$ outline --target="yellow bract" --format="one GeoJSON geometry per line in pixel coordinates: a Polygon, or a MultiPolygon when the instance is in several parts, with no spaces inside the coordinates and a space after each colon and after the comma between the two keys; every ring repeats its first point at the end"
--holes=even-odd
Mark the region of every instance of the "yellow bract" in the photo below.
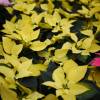
{"type": "Polygon", "coordinates": [[[48,13],[52,13],[54,9],[54,3],[53,5],[52,0],[48,0],[48,4],[41,4],[41,7],[44,11],[45,9],[48,13]]]}
{"type": "Polygon", "coordinates": [[[41,100],[58,100],[55,95],[51,94],[47,95],[44,99],[41,100]]]}
{"type": "Polygon", "coordinates": [[[35,51],[39,51],[44,50],[47,46],[51,44],[51,42],[48,38],[47,40],[43,41],[45,42],[37,41],[32,42],[30,48],[35,51]]]}
{"type": "Polygon", "coordinates": [[[41,21],[45,14],[44,12],[39,14],[34,11],[33,10],[31,18],[33,23],[39,24],[40,20],[41,21]]]}
{"type": "Polygon", "coordinates": [[[15,41],[14,41],[7,37],[3,37],[3,47],[4,51],[8,54],[16,55],[16,56],[22,51],[23,45],[21,44],[16,44],[15,41]]]}
{"type": "Polygon", "coordinates": [[[45,22],[52,26],[56,26],[56,25],[61,19],[61,18],[58,12],[56,10],[53,15],[49,14],[45,14],[45,22]]]}
{"type": "Polygon", "coordinates": [[[35,3],[29,4],[22,2],[16,4],[12,7],[16,10],[21,11],[25,13],[25,14],[29,14],[33,12],[32,11],[36,5],[35,3]]]}
{"type": "Polygon", "coordinates": [[[91,30],[82,30],[81,33],[87,36],[93,37],[93,31],[91,30]]]}
{"type": "Polygon", "coordinates": [[[5,80],[10,84],[12,84],[8,86],[11,88],[14,88],[15,86],[15,82],[14,77],[15,79],[15,73],[14,69],[9,68],[5,66],[0,66],[0,73],[4,75],[5,76],[5,80]]]}
{"type": "Polygon", "coordinates": [[[62,27],[63,34],[70,34],[70,29],[73,25],[71,24],[76,21],[74,20],[70,20],[66,18],[65,20],[65,18],[61,20],[60,23],[61,29],[62,27]]]}
{"type": "Polygon", "coordinates": [[[46,71],[47,67],[46,65],[40,64],[32,64],[32,60],[27,58],[26,60],[22,62],[15,56],[14,55],[10,56],[5,54],[4,57],[5,55],[5,60],[9,63],[14,67],[15,71],[17,71],[18,75],[17,73],[15,76],[17,79],[20,78],[31,76],[39,76],[40,75],[40,71],[46,71]]]}
{"type": "Polygon", "coordinates": [[[78,82],[82,79],[83,79],[87,70],[87,66],[79,66],[72,60],[67,60],[64,64],[64,66],[63,67],[59,67],[53,72],[52,77],[54,81],[55,82],[48,81],[43,83],[44,85],[52,87],[58,90],[56,90],[56,95],[58,96],[62,96],[63,99],[66,100],[67,97],[68,99],[69,100],[76,100],[75,97],[75,95],[78,95],[82,93],[87,91],[88,90],[89,90],[87,87],[80,83],[78,82]]]}
{"type": "MultiPolygon", "coordinates": [[[[85,75],[87,71],[88,63],[84,61],[86,65],[79,66],[78,63],[82,63],[79,61],[92,55],[90,54],[100,51],[98,35],[100,32],[100,0],[13,0],[13,3],[11,7],[10,6],[5,8],[11,16],[11,18],[3,18],[8,19],[4,21],[3,29],[0,32],[1,39],[0,40],[0,95],[3,100],[19,100],[17,99],[26,100],[36,100],[40,99],[45,100],[57,100],[57,97],[61,96],[65,100],[76,100],[76,96],[85,92],[89,90],[89,88],[85,86],[86,85],[81,82],[82,78],[84,80],[85,75]],[[45,96],[37,91],[37,86],[35,92],[33,89],[29,89],[26,85],[20,83],[19,81],[20,79],[24,80],[29,77],[34,77],[37,81],[39,77],[39,81],[38,85],[40,90],[40,85],[42,81],[40,81],[43,76],[40,74],[48,74],[49,70],[48,66],[52,67],[49,72],[51,73],[52,68],[57,68],[53,72],[52,77],[53,81],[49,81],[42,83],[45,85],[56,89],[56,96],[51,94],[45,96]],[[17,90],[21,92],[17,94],[17,90]],[[80,60],[79,56],[82,57],[80,60]]],[[[93,77],[92,78],[92,82],[94,77],[96,84],[100,87],[99,75],[97,71],[97,73],[92,73],[93,77]]],[[[1,18],[3,14],[0,17],[1,18]]],[[[91,77],[91,72],[90,75],[91,77]]]]}
{"type": "Polygon", "coordinates": [[[25,98],[21,99],[24,100],[37,100],[43,97],[44,97],[44,95],[40,93],[39,94],[36,90],[36,92],[34,92],[30,94],[25,98]]]}
{"type": "Polygon", "coordinates": [[[16,27],[17,26],[13,23],[9,21],[5,21],[7,22],[3,25],[4,29],[1,31],[7,34],[11,34],[15,31],[16,27]]]}

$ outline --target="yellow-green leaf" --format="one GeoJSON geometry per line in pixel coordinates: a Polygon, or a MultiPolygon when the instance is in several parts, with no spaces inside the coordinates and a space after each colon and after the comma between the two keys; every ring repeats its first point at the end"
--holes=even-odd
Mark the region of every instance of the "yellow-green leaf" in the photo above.
{"type": "Polygon", "coordinates": [[[41,100],[57,100],[56,96],[52,94],[48,94],[44,99],[41,100]]]}
{"type": "Polygon", "coordinates": [[[77,68],[78,67],[77,63],[72,60],[67,60],[64,62],[63,69],[66,74],[68,74],[72,68],[77,68]]]}
{"type": "Polygon", "coordinates": [[[72,40],[75,42],[79,41],[78,40],[78,38],[74,33],[70,33],[72,34],[70,35],[72,40]]]}
{"type": "Polygon", "coordinates": [[[5,52],[9,54],[16,55],[17,56],[21,51],[23,47],[23,46],[24,45],[20,44],[17,45],[14,41],[7,37],[3,37],[3,47],[5,52]]]}
{"type": "Polygon", "coordinates": [[[7,99],[12,100],[18,100],[17,95],[14,91],[10,89],[5,85],[1,83],[0,84],[0,93],[2,100],[9,100],[7,99]]]}
{"type": "Polygon", "coordinates": [[[40,51],[44,49],[49,45],[51,44],[51,42],[48,38],[47,40],[43,41],[45,42],[37,41],[32,42],[31,46],[29,47],[33,50],[36,51],[40,51]]]}
{"type": "Polygon", "coordinates": [[[67,75],[67,79],[69,80],[69,84],[74,84],[78,82],[83,79],[85,75],[87,70],[87,66],[81,66],[77,67],[75,69],[75,67],[71,69],[67,75]]]}
{"type": "Polygon", "coordinates": [[[63,69],[60,67],[55,70],[54,71],[52,75],[52,77],[55,82],[57,88],[62,88],[64,83],[65,83],[65,77],[63,69]]]}
{"type": "Polygon", "coordinates": [[[37,100],[43,97],[44,97],[44,95],[36,91],[37,92],[34,92],[32,93],[27,96],[26,97],[26,98],[21,99],[24,100],[37,100]]]}
{"type": "Polygon", "coordinates": [[[72,94],[77,95],[81,94],[89,90],[90,89],[83,84],[78,84],[80,83],[69,86],[70,90],[69,90],[72,94]]]}

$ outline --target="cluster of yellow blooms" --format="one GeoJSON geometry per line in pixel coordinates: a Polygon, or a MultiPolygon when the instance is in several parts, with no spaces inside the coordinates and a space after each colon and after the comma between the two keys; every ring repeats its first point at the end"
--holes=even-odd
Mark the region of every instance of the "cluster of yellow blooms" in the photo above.
{"type": "Polygon", "coordinates": [[[86,65],[80,65],[76,62],[73,56],[70,60],[68,55],[69,51],[73,54],[72,55],[90,56],[91,53],[94,53],[100,50],[100,46],[98,45],[100,42],[96,39],[96,35],[100,33],[100,0],[46,0],[15,0],[13,6],[5,8],[12,16],[11,20],[6,20],[3,26],[4,29],[0,30],[3,34],[2,36],[2,40],[0,43],[0,57],[1,55],[0,64],[0,93],[2,100],[37,100],[41,98],[41,100],[58,100],[59,95],[65,100],[76,100],[76,96],[90,90],[89,86],[86,86],[84,83],[80,82],[84,77],[89,66],[86,62],[86,65]],[[38,92],[38,90],[32,90],[19,83],[18,79],[26,77],[35,76],[41,76],[42,73],[47,71],[50,62],[55,62],[60,65],[53,72],[52,77],[53,81],[45,81],[39,85],[45,85],[56,89],[56,95],[49,94],[48,96],[38,92]],[[44,58],[44,61],[40,60],[36,63],[34,63],[32,57],[31,59],[23,55],[23,50],[28,49],[36,53],[39,57],[44,58]],[[78,30],[74,31],[76,21],[77,23],[80,19],[82,24],[78,30]],[[20,90],[22,95],[20,97],[17,92],[18,88],[20,90]],[[59,4],[57,7],[57,2],[59,4]],[[73,5],[76,3],[78,5],[73,5]]]}

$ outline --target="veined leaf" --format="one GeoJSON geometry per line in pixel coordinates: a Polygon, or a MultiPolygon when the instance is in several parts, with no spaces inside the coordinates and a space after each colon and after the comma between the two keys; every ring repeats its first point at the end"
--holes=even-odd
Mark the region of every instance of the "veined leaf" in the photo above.
{"type": "Polygon", "coordinates": [[[32,11],[36,5],[35,3],[29,4],[22,2],[18,3],[13,6],[13,9],[24,12],[25,14],[29,14],[33,12],[32,11]]]}
{"type": "Polygon", "coordinates": [[[97,44],[93,42],[89,50],[90,50],[91,54],[92,53],[96,52],[100,50],[100,46],[97,44]]]}
{"type": "Polygon", "coordinates": [[[62,95],[62,98],[65,100],[66,100],[67,97],[67,100],[76,100],[76,97],[75,96],[71,94],[66,94],[68,95],[62,95]]]}
{"type": "Polygon", "coordinates": [[[54,3],[53,5],[52,0],[48,0],[48,12],[51,13],[52,13],[54,8],[54,3]]]}
{"type": "Polygon", "coordinates": [[[40,51],[44,49],[49,45],[51,44],[51,42],[48,38],[47,40],[43,41],[45,42],[37,41],[32,42],[31,46],[29,47],[33,50],[36,51],[40,51]]]}
{"type": "Polygon", "coordinates": [[[63,44],[62,49],[66,49],[67,50],[71,49],[72,44],[69,42],[67,42],[63,44]]]}
{"type": "Polygon", "coordinates": [[[48,82],[44,82],[43,85],[49,86],[57,89],[58,88],[55,83],[56,82],[46,81],[48,82]]]}
{"type": "Polygon", "coordinates": [[[89,88],[88,88],[83,84],[77,83],[79,84],[76,84],[69,86],[70,90],[69,89],[70,93],[71,93],[75,95],[78,95],[83,93],[89,90],[89,88]]]}
{"type": "Polygon", "coordinates": [[[17,31],[20,36],[21,34],[22,39],[26,42],[29,42],[38,38],[40,31],[41,30],[33,31],[33,30],[31,25],[24,25],[23,29],[20,30],[22,31],[17,31]],[[26,29],[27,29],[27,30],[26,31],[26,29]]]}
{"type": "Polygon", "coordinates": [[[63,62],[67,60],[67,59],[66,55],[68,50],[64,49],[57,49],[56,51],[55,49],[55,54],[53,55],[55,55],[52,59],[55,61],[59,61],[57,62],[62,61],[63,62]]]}
{"type": "Polygon", "coordinates": [[[68,11],[71,11],[73,7],[69,4],[70,3],[65,1],[65,0],[62,0],[62,7],[68,11]]]}
{"type": "Polygon", "coordinates": [[[51,14],[53,12],[54,8],[54,3],[53,5],[52,0],[48,0],[48,4],[41,4],[41,8],[46,11],[50,13],[51,14]]]}
{"type": "Polygon", "coordinates": [[[3,37],[3,47],[5,52],[9,54],[16,55],[17,56],[21,51],[23,47],[23,45],[22,44],[18,44],[18,45],[13,41],[9,38],[7,37],[3,37]]]}
{"type": "Polygon", "coordinates": [[[63,88],[63,86],[65,82],[65,77],[63,69],[60,67],[58,68],[53,72],[52,77],[55,82],[55,83],[58,89],[59,88],[63,88]]]}
{"type": "Polygon", "coordinates": [[[33,76],[37,76],[41,74],[42,71],[46,71],[47,67],[46,65],[42,64],[33,64],[29,67],[29,71],[33,73],[33,76]]]}
{"type": "Polygon", "coordinates": [[[66,18],[64,18],[60,21],[60,25],[64,34],[69,34],[70,36],[70,29],[73,25],[71,24],[76,20],[70,20],[66,18]]]}
{"type": "Polygon", "coordinates": [[[31,19],[33,23],[39,24],[43,17],[44,17],[45,13],[44,12],[39,14],[37,14],[34,10],[32,13],[31,19]]]}
{"type": "Polygon", "coordinates": [[[77,68],[78,67],[77,63],[76,63],[72,60],[67,60],[64,62],[63,69],[66,74],[67,74],[72,70],[70,69],[77,68]]]}
{"type": "Polygon", "coordinates": [[[70,33],[72,34],[70,35],[72,40],[75,42],[79,41],[78,40],[78,38],[74,33],[70,33]]]}
{"type": "Polygon", "coordinates": [[[55,11],[53,15],[47,14],[45,14],[45,22],[49,24],[51,26],[56,26],[56,22],[57,24],[61,19],[61,17],[57,11],[55,11]]]}
{"type": "Polygon", "coordinates": [[[79,13],[83,15],[87,18],[90,18],[92,15],[90,13],[89,9],[88,9],[84,6],[83,5],[81,10],[78,10],[79,13]]]}
{"type": "Polygon", "coordinates": [[[93,31],[91,30],[84,30],[80,32],[83,34],[91,37],[92,35],[93,37],[93,31]]]}
{"type": "Polygon", "coordinates": [[[9,56],[11,55],[4,54],[4,57],[6,61],[12,65],[15,69],[16,70],[20,69],[19,68],[20,63],[17,57],[18,56],[13,55],[9,56]]]}
{"type": "Polygon", "coordinates": [[[70,93],[68,89],[58,89],[60,90],[56,90],[56,93],[57,97],[60,96],[64,99],[62,100],[66,100],[67,97],[67,100],[76,100],[75,94],[74,96],[71,92],[70,93]]]}
{"type": "Polygon", "coordinates": [[[75,53],[81,53],[81,50],[79,50],[75,47],[76,45],[77,44],[73,44],[71,50],[72,48],[72,52],[75,53]]]}
{"type": "Polygon", "coordinates": [[[74,84],[78,82],[83,79],[85,75],[87,70],[87,66],[81,66],[77,67],[75,69],[75,67],[71,69],[67,75],[67,79],[69,80],[69,84],[74,84]]]}
{"type": "Polygon", "coordinates": [[[5,21],[7,22],[3,25],[4,29],[1,31],[7,34],[11,34],[15,31],[16,27],[17,26],[13,23],[9,21],[5,21]]]}
{"type": "Polygon", "coordinates": [[[81,48],[86,49],[90,48],[92,44],[93,38],[87,38],[83,41],[82,46],[83,47],[81,48]]]}

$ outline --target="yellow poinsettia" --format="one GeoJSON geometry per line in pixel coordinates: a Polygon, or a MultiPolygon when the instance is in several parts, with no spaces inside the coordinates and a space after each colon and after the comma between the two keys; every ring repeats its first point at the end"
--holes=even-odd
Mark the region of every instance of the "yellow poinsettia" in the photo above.
{"type": "Polygon", "coordinates": [[[26,14],[31,14],[32,12],[32,11],[36,5],[35,3],[29,4],[28,4],[24,2],[20,2],[16,4],[13,6],[13,9],[24,12],[26,14]]]}
{"type": "Polygon", "coordinates": [[[48,81],[43,83],[44,85],[52,87],[56,89],[56,93],[57,97],[60,96],[62,96],[63,99],[66,100],[66,98],[69,100],[76,100],[75,97],[75,96],[87,91],[88,90],[89,90],[87,87],[80,83],[79,82],[82,78],[83,80],[84,75],[85,75],[87,70],[87,66],[79,66],[72,60],[68,60],[64,63],[63,67],[58,67],[53,73],[52,77],[54,82],[48,81]]]}
{"type": "MultiPolygon", "coordinates": [[[[20,40],[20,42],[24,44],[27,43],[28,43],[33,40],[37,39],[40,33],[40,29],[39,29],[35,31],[33,30],[35,26],[35,24],[34,26],[32,20],[29,16],[22,14],[21,17],[22,15],[22,19],[19,19],[16,23],[15,25],[13,22],[11,22],[7,21],[4,25],[4,28],[6,28],[2,30],[5,34],[6,32],[6,36],[12,39],[16,40],[20,40]]],[[[13,18],[12,19],[13,21],[13,18]]]]}
{"type": "Polygon", "coordinates": [[[89,55],[90,53],[94,53],[100,50],[100,47],[97,43],[97,41],[95,41],[93,33],[92,34],[90,30],[86,30],[81,32],[85,32],[81,34],[83,34],[89,36],[89,37],[79,40],[76,44],[74,43],[75,44],[71,44],[73,45],[71,50],[72,50],[73,53],[81,53],[83,55],[89,55]],[[83,49],[83,50],[82,51],[82,49],[83,49]]]}
{"type": "Polygon", "coordinates": [[[46,71],[47,67],[46,65],[40,64],[32,64],[32,60],[27,58],[27,59],[22,62],[15,56],[13,55],[9,56],[11,55],[7,55],[5,54],[4,56],[6,61],[11,64],[18,73],[18,75],[17,73],[15,77],[17,78],[21,78],[31,76],[36,76],[40,75],[40,71],[46,71]]]}
{"type": "Polygon", "coordinates": [[[90,18],[94,15],[100,11],[100,1],[98,0],[80,0],[80,2],[86,5],[88,5],[88,8],[84,6],[83,5],[81,10],[78,10],[78,12],[87,18],[90,18]]]}
{"type": "Polygon", "coordinates": [[[26,42],[26,43],[36,39],[38,38],[40,31],[39,29],[35,31],[32,29],[34,29],[34,25],[32,25],[32,21],[30,17],[26,15],[23,15],[22,13],[22,18],[20,21],[19,19],[16,25],[17,31],[16,29],[17,34],[21,37],[22,41],[26,42]],[[26,31],[26,29],[27,29],[27,30],[26,31]]]}

